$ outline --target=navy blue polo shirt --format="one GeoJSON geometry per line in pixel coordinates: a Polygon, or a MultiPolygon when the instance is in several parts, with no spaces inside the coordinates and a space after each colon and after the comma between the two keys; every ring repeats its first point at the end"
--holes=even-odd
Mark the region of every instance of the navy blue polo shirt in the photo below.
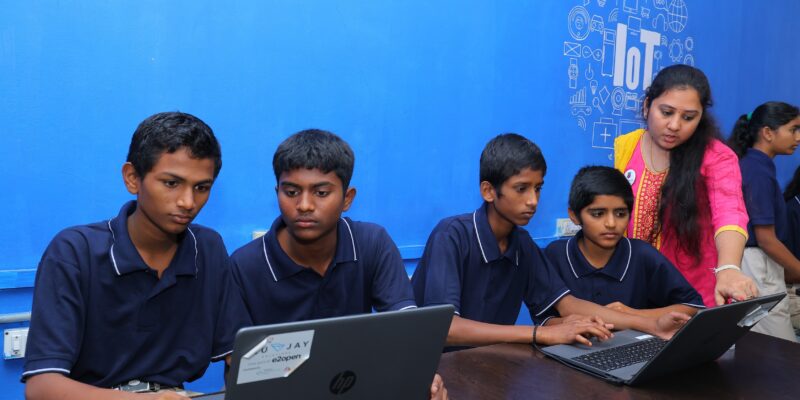
{"type": "MultiPolygon", "coordinates": [[[[677,304],[682,304],[698,308],[704,308],[702,298],[677,269],[656,249],[646,242],[636,239],[622,238],[618,243],[611,258],[603,268],[594,268],[579,249],[578,242],[584,235],[580,230],[574,237],[553,242],[546,248],[545,252],[553,267],[575,297],[601,305],[606,305],[617,301],[636,309],[646,309],[659,308],[677,304]]],[[[559,315],[556,313],[549,313],[546,317],[559,315]]]]}
{"type": "Polygon", "coordinates": [[[744,156],[740,159],[739,163],[742,174],[743,195],[749,218],[747,247],[758,247],[757,239],[753,227],[759,225],[774,225],[776,235],[782,242],[786,240],[786,228],[787,222],[786,206],[780,186],[777,181],[776,168],[772,159],[764,153],[750,147],[744,156]]]}
{"type": "Polygon", "coordinates": [[[464,318],[487,323],[512,325],[516,322],[523,301],[527,306],[532,318],[543,314],[570,291],[548,265],[548,261],[524,228],[516,227],[510,233],[507,250],[502,254],[489,224],[485,204],[474,212],[447,218],[439,222],[429,237],[422,257],[412,277],[412,284],[417,302],[422,306],[445,304],[454,304],[457,314],[464,318]]]}
{"type": "Polygon", "coordinates": [[[287,255],[278,242],[276,233],[286,225],[279,216],[265,235],[246,244],[231,255],[234,279],[240,288],[246,306],[253,323],[259,325],[332,317],[379,311],[390,311],[416,307],[408,278],[398,250],[386,231],[376,224],[352,221],[348,218],[341,218],[337,227],[337,245],[334,257],[324,276],[320,275],[312,269],[297,264],[287,255]]]}
{"type": "Polygon", "coordinates": [[[788,249],[793,253],[796,258],[800,259],[800,196],[796,196],[786,201],[788,219],[787,234],[785,243],[788,249]]]}
{"type": "Polygon", "coordinates": [[[229,259],[221,237],[211,229],[193,224],[183,233],[174,257],[160,279],[145,263],[131,241],[127,228],[127,218],[136,210],[136,201],[130,201],[123,206],[118,216],[108,221],[69,228],[59,233],[52,241],[42,257],[36,276],[31,320],[22,380],[41,373],[59,373],[81,382],[100,387],[109,387],[137,379],[178,387],[203,375],[210,361],[221,360],[232,351],[234,336],[238,329],[249,324],[241,299],[231,277],[229,259]]]}

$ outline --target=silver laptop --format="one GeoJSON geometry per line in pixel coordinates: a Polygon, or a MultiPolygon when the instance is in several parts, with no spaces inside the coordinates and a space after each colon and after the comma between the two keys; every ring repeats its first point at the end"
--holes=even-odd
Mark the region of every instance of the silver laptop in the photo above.
{"type": "Polygon", "coordinates": [[[545,354],[582,371],[614,383],[633,385],[655,377],[717,359],[762,318],[784,297],[785,292],[707,309],[701,310],[668,341],[634,330],[624,330],[615,333],[613,338],[605,342],[593,341],[592,347],[578,344],[549,346],[541,349],[545,354]]]}
{"type": "Polygon", "coordinates": [[[320,399],[325,398],[348,399],[427,399],[430,395],[430,388],[441,354],[454,312],[453,305],[444,305],[397,311],[243,328],[236,335],[231,367],[227,382],[227,392],[196,397],[207,400],[252,400],[270,398],[320,399]]]}

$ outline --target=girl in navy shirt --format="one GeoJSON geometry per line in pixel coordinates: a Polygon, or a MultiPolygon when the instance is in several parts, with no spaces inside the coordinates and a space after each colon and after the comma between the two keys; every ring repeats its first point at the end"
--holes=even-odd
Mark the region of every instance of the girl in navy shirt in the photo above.
{"type": "MultiPolygon", "coordinates": [[[[800,166],[795,171],[792,179],[784,191],[784,196],[788,217],[788,223],[785,243],[788,249],[791,251],[795,258],[800,259],[800,166]]],[[[792,324],[795,330],[800,330],[800,296],[797,294],[800,289],[800,277],[789,275],[788,270],[785,278],[787,283],[787,287],[789,302],[789,310],[792,324]]]]}
{"type": "MultiPolygon", "coordinates": [[[[787,223],[786,204],[778,183],[773,159],[777,155],[791,155],[800,143],[800,111],[797,107],[781,102],[768,102],[759,106],[751,113],[740,117],[736,123],[728,143],[740,158],[744,199],[750,220],[748,224],[748,238],[742,261],[743,272],[754,279],[760,292],[766,295],[786,291],[784,276],[800,276],[800,262],[782,241],[786,239],[787,223]]],[[[784,299],[752,330],[793,341],[797,340],[790,322],[788,307],[788,300],[784,299]]]]}

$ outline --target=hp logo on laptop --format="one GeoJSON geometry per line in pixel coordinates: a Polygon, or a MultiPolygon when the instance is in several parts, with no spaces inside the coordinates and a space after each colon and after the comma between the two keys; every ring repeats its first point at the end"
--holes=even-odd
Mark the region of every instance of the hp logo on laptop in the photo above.
{"type": "Polygon", "coordinates": [[[348,370],[339,373],[334,376],[329,386],[331,393],[338,395],[345,393],[349,390],[355,385],[357,378],[356,374],[353,372],[348,370]]]}

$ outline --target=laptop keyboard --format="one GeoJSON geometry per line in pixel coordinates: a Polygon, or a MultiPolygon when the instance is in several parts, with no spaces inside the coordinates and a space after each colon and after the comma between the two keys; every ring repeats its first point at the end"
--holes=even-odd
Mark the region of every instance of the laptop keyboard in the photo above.
{"type": "Polygon", "coordinates": [[[609,371],[621,368],[638,363],[647,361],[653,358],[668,342],[657,337],[633,343],[587,354],[572,358],[572,360],[578,361],[604,371],[609,371]]]}

